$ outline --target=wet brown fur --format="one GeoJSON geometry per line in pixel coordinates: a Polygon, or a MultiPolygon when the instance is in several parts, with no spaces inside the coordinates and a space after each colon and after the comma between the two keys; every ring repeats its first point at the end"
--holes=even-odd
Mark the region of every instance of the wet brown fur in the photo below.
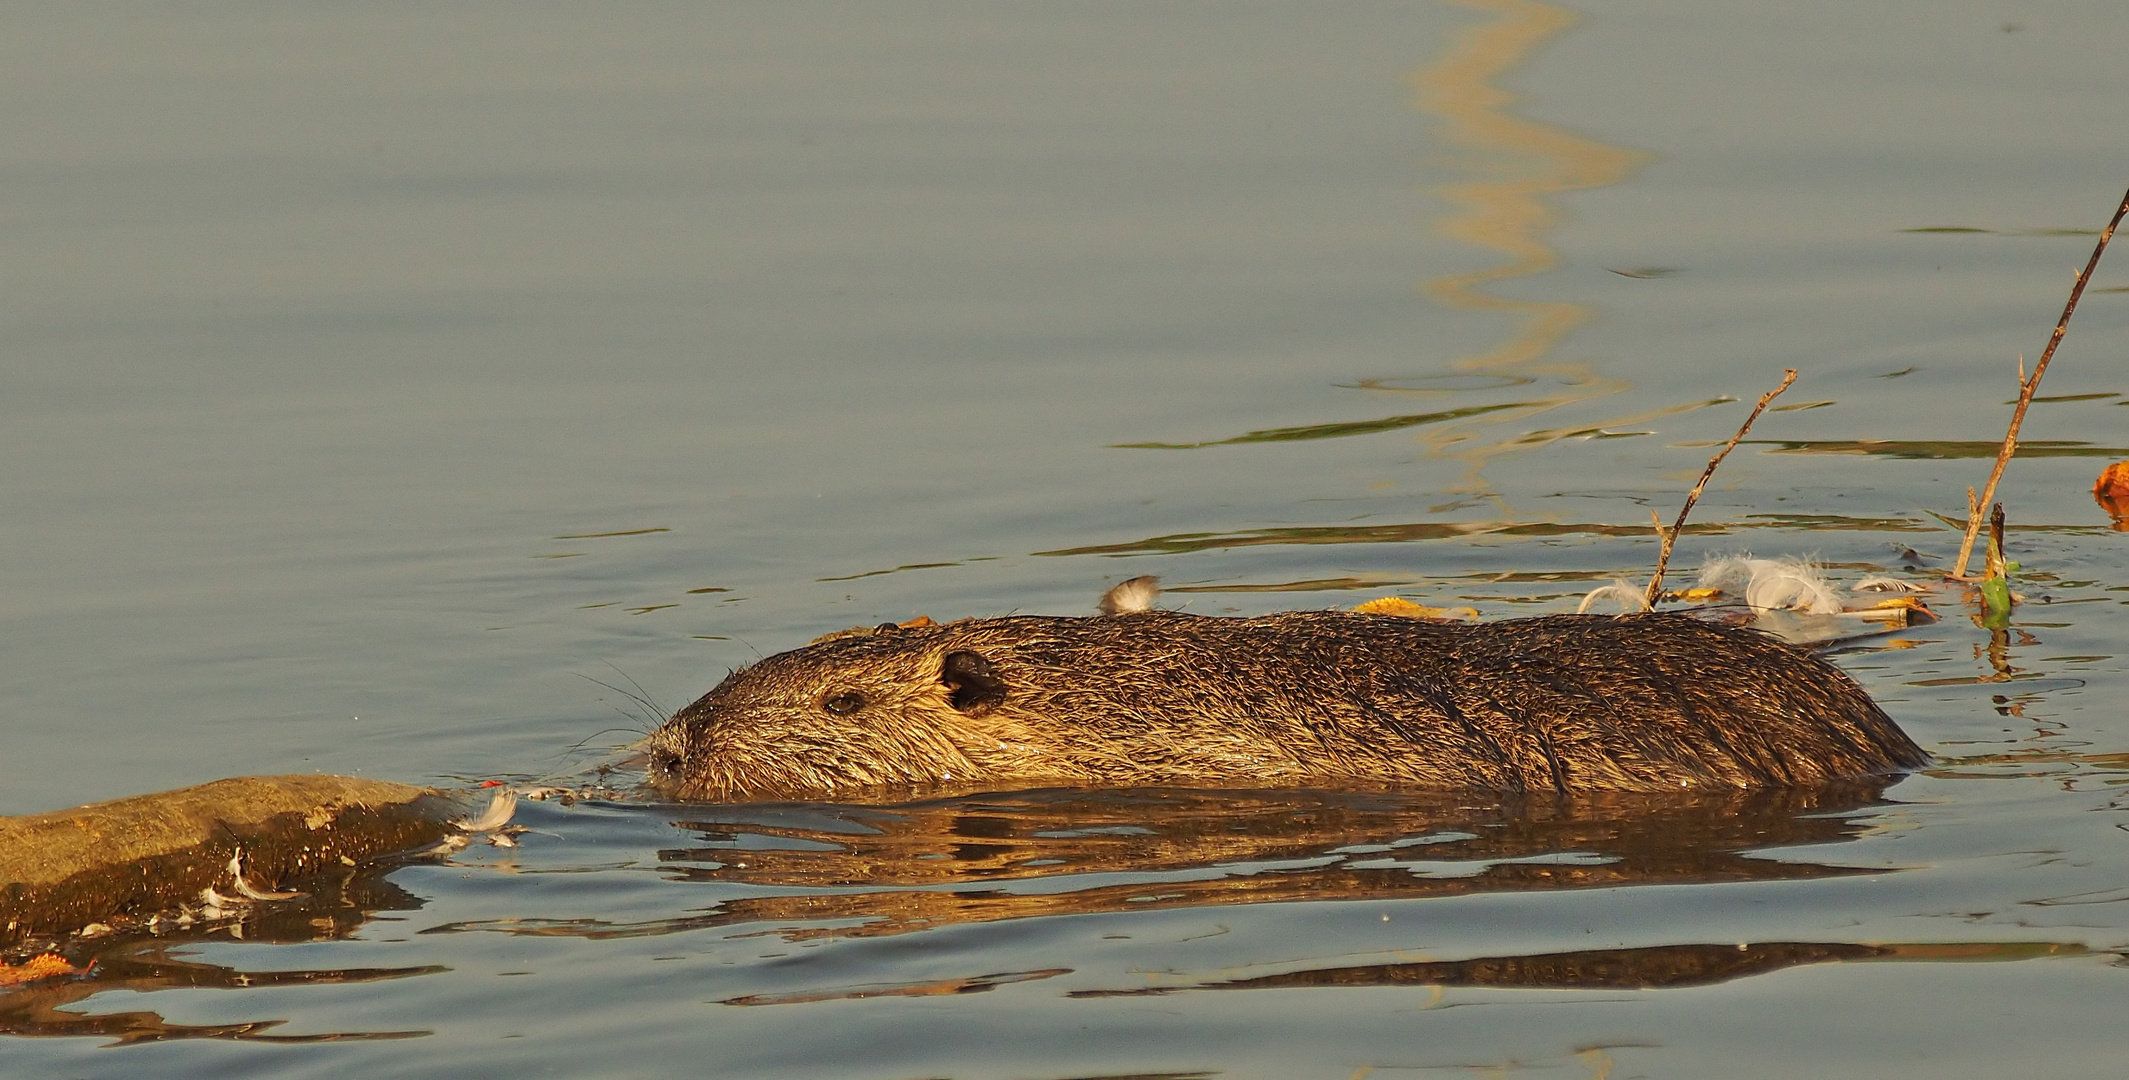
{"type": "Polygon", "coordinates": [[[1466,624],[1347,612],[1292,612],[1245,619],[1151,611],[1093,618],[1017,616],[835,636],[743,668],[663,725],[650,741],[654,785],[681,799],[818,796],[939,783],[1009,786],[1221,783],[1278,786],[1362,782],[1513,791],[1659,790],[1804,784],[1915,769],[1929,759],[1847,676],[1823,660],[1768,636],[1676,615],[1556,616],[1466,624]]]}

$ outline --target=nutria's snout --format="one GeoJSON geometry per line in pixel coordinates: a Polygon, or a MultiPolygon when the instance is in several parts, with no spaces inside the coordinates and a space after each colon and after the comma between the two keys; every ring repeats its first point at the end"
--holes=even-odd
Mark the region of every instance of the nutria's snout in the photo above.
{"type": "Polygon", "coordinates": [[[1677,615],[1559,616],[1464,625],[1350,612],[1296,612],[1252,618],[1220,618],[1124,608],[1121,614],[1082,618],[1024,616],[842,633],[741,669],[668,721],[649,741],[653,784],[679,799],[813,797],[936,784],[1292,784],[1366,782],[1504,790],[1656,790],[1714,786],[1793,785],[1914,769],[1929,759],[1846,675],[1817,657],[1754,631],[1724,628],[1677,615]]]}
{"type": "Polygon", "coordinates": [[[675,790],[682,787],[688,761],[687,746],[687,726],[674,720],[669,720],[643,742],[645,767],[652,787],[659,790],[675,790]]]}

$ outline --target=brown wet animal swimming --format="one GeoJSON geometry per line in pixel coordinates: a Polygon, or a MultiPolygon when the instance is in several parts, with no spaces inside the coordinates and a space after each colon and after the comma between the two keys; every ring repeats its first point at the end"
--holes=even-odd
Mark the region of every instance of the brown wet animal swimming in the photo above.
{"type": "Polygon", "coordinates": [[[1095,617],[1014,616],[840,633],[739,670],[655,731],[648,743],[653,786],[678,799],[847,797],[911,786],[1335,785],[1354,782],[1511,791],[1653,790],[1815,784],[1829,779],[1911,771],[1930,760],[1850,678],[1820,658],[1764,634],[1673,614],[1561,615],[1466,624],[1340,611],[1301,611],[1241,619],[1128,609],[1095,617]]]}

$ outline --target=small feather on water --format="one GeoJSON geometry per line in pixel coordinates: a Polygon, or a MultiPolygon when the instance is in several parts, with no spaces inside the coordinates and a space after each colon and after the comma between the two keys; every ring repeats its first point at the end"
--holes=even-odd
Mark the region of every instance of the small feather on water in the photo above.
{"type": "Polygon", "coordinates": [[[517,805],[517,794],[513,789],[506,787],[497,789],[489,805],[479,817],[451,822],[454,827],[466,833],[487,833],[500,829],[511,820],[517,805]]]}
{"type": "Polygon", "coordinates": [[[202,916],[209,919],[219,919],[241,912],[245,902],[231,897],[226,897],[217,892],[211,885],[202,889],[199,895],[202,916]]]}
{"type": "Polygon", "coordinates": [[[1577,609],[1578,614],[1586,613],[1595,605],[1606,602],[1616,602],[1624,611],[1637,612],[1649,610],[1644,590],[1629,583],[1623,579],[1615,579],[1612,583],[1594,589],[1584,596],[1577,609]]]}
{"type": "Polygon", "coordinates": [[[1857,582],[1850,588],[1856,592],[1880,592],[1909,593],[1922,591],[1922,587],[1913,583],[1886,576],[1870,576],[1857,582]]]}
{"type": "Polygon", "coordinates": [[[1098,603],[1098,609],[1102,614],[1111,616],[1128,613],[1151,611],[1159,593],[1159,579],[1155,576],[1147,575],[1132,578],[1117,584],[1105,592],[1098,603]]]}
{"type": "Polygon", "coordinates": [[[1756,559],[1745,555],[1715,559],[1704,567],[1700,580],[1703,587],[1733,590],[1742,583],[1746,603],[1757,611],[1786,610],[1825,615],[1840,613],[1843,606],[1837,594],[1816,565],[1800,558],[1756,559]]]}
{"type": "Polygon", "coordinates": [[[245,898],[254,901],[274,901],[296,899],[307,895],[300,892],[281,892],[262,889],[252,885],[244,875],[242,865],[242,853],[240,848],[232,857],[226,867],[233,878],[235,890],[245,898]]]}
{"type": "Polygon", "coordinates": [[[467,836],[462,834],[453,834],[444,837],[436,844],[420,853],[425,856],[448,856],[465,849],[468,845],[469,841],[467,836]]]}

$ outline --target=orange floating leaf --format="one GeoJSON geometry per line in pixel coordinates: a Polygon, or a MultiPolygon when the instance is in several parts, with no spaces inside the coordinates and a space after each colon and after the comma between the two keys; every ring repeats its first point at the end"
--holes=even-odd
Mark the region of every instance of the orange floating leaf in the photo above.
{"type": "Polygon", "coordinates": [[[34,957],[17,966],[10,966],[0,960],[0,987],[13,986],[60,975],[73,974],[78,970],[58,954],[46,953],[34,957]]]}
{"type": "Polygon", "coordinates": [[[2097,479],[2092,490],[2093,497],[2119,526],[2129,522],[2129,462],[2117,462],[2107,466],[2097,479]]]}

